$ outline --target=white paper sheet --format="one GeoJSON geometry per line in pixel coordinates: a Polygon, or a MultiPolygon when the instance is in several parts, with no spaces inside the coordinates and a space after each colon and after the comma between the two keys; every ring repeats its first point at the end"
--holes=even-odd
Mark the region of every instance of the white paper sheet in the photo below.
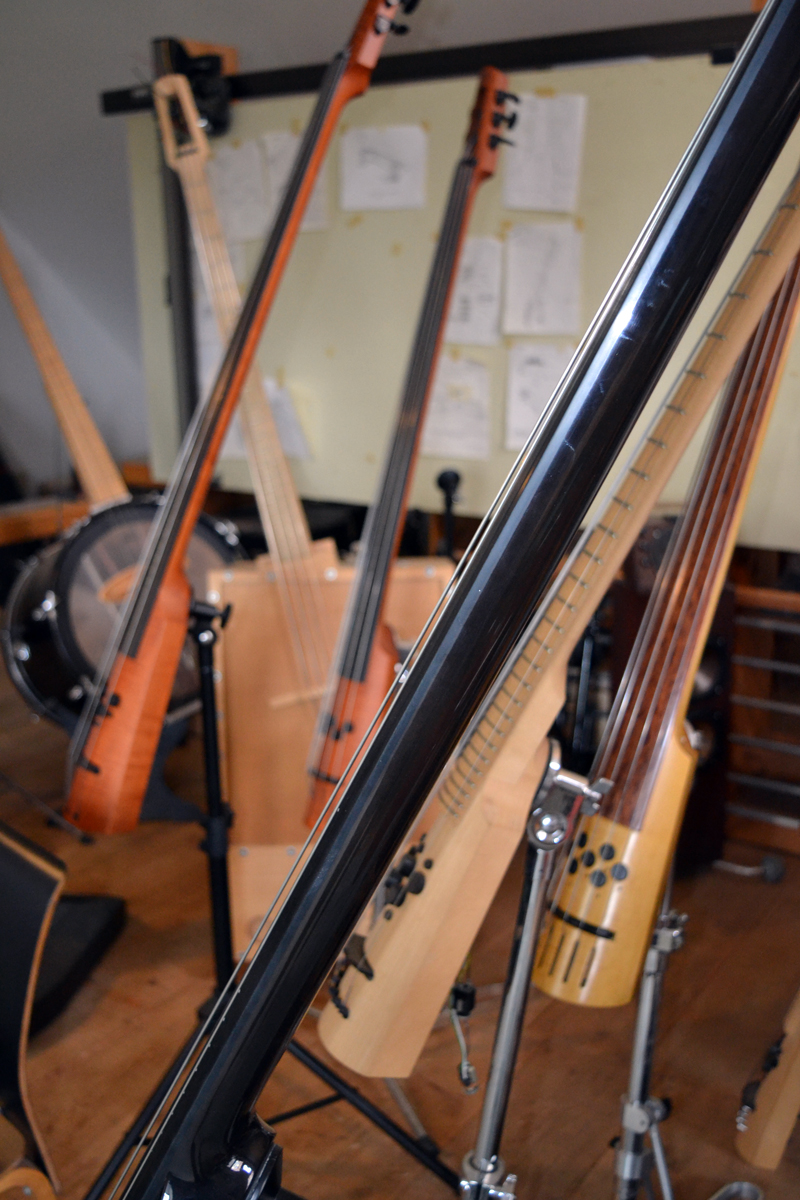
{"type": "MultiPolygon", "coordinates": [[[[193,263],[195,338],[197,351],[198,381],[201,399],[205,399],[215,380],[222,359],[223,349],[214,312],[205,292],[196,257],[193,263]]],[[[288,388],[280,387],[274,379],[265,376],[263,382],[275,421],[283,452],[288,457],[307,459],[311,457],[309,446],[298,418],[288,388]]],[[[242,427],[236,412],[229,427],[220,452],[222,458],[243,459],[247,457],[242,427]]]]}
{"type": "Polygon", "coordinates": [[[421,439],[421,454],[436,457],[486,460],[490,453],[490,376],[486,365],[464,358],[454,359],[447,353],[440,358],[421,439]]]}
{"type": "MultiPolygon", "coordinates": [[[[269,224],[272,224],[283,196],[300,143],[300,137],[288,131],[272,131],[262,135],[261,139],[264,150],[267,172],[269,208],[269,224]]],[[[323,162],[308,204],[301,226],[301,231],[318,231],[328,229],[328,219],[326,162],[323,162]]]]}
{"type": "Polygon", "coordinates": [[[445,333],[445,341],[456,344],[493,346],[497,344],[499,333],[500,299],[502,266],[502,245],[499,239],[490,237],[466,238],[452,296],[445,333]]]}
{"type": "Polygon", "coordinates": [[[415,209],[424,207],[426,200],[427,135],[420,125],[397,125],[383,128],[365,127],[348,130],[340,139],[340,207],[346,211],[415,209]]]}
{"type": "Polygon", "coordinates": [[[215,156],[208,164],[209,177],[228,243],[264,238],[269,222],[269,209],[264,181],[263,157],[257,141],[250,140],[237,147],[223,144],[216,152],[215,156]]]}
{"type": "Polygon", "coordinates": [[[523,447],[547,404],[573,354],[573,348],[544,342],[540,343],[518,343],[511,348],[508,357],[505,447],[509,450],[518,450],[523,447]]]}
{"type": "Polygon", "coordinates": [[[506,242],[505,297],[503,327],[505,334],[576,334],[580,332],[580,271],[582,236],[571,222],[517,225],[511,231],[506,242]]]}
{"type": "Polygon", "coordinates": [[[290,391],[287,387],[280,387],[274,379],[266,376],[263,381],[270,404],[284,454],[290,458],[306,460],[311,458],[310,448],[296,412],[290,391]]]}
{"type": "Polygon", "coordinates": [[[551,97],[523,94],[518,111],[518,119],[511,136],[514,144],[505,150],[504,203],[506,208],[572,213],[576,210],[586,115],[587,97],[577,94],[561,94],[551,97]]]}

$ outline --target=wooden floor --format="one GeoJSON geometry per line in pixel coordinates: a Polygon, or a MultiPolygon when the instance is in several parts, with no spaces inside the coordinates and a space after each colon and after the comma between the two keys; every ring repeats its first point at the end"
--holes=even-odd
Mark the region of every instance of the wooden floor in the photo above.
{"type": "MultiPolygon", "coordinates": [[[[86,847],[52,827],[10,790],[0,796],[0,817],[61,856],[69,866],[68,890],[122,894],[128,903],[129,922],[120,939],[64,1014],[30,1046],[31,1094],[62,1179],[65,1200],[79,1200],[192,1027],[196,1008],[208,996],[212,981],[205,869],[197,826],[149,824],[126,836],[100,839],[86,847]]],[[[733,1151],[734,1119],[742,1086],[779,1030],[782,1016],[800,981],[800,860],[791,859],[783,883],[774,886],[712,872],[677,886],[677,904],[690,915],[687,944],[670,965],[654,1083],[657,1094],[671,1096],[675,1111],[663,1130],[678,1200],[704,1200],[725,1182],[748,1178],[763,1185],[770,1200],[795,1200],[800,1193],[800,1136],[795,1137],[778,1172],[756,1172],[737,1159],[733,1151]]],[[[603,1200],[612,1194],[612,1155],[607,1145],[618,1129],[620,1096],[625,1089],[634,1009],[585,1011],[532,995],[503,1147],[509,1168],[519,1175],[518,1195],[526,1200],[603,1200]]],[[[448,1191],[350,1107],[340,1103],[279,1126],[287,1186],[310,1200],[361,1198],[440,1200],[448,1191]]],[[[444,1022],[435,1031],[406,1091],[453,1169],[473,1143],[483,1094],[464,1096],[456,1077],[456,1045],[444,1022]]],[[[59,795],[65,742],[59,731],[33,721],[4,676],[0,681],[0,770],[39,795],[59,795]]],[[[474,956],[474,979],[485,986],[500,981],[516,904],[517,864],[487,920],[474,956]]],[[[325,1087],[289,1058],[281,1064],[258,1105],[265,1117],[323,1096],[325,1087]]],[[[498,1004],[496,990],[486,986],[471,1023],[472,1050],[481,1080],[485,1080],[498,1004]]],[[[189,799],[199,790],[199,742],[195,736],[170,763],[170,783],[189,799]]],[[[349,1079],[402,1122],[383,1082],[349,1079]]],[[[312,1017],[306,1018],[299,1037],[320,1054],[312,1017]]],[[[742,858],[755,852],[731,847],[742,858]]]]}

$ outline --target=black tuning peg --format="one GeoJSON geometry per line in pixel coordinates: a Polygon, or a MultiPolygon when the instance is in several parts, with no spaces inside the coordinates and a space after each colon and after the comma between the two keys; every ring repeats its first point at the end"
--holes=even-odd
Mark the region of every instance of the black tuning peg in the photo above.
{"type": "Polygon", "coordinates": [[[495,93],[495,101],[499,106],[509,101],[513,101],[515,103],[519,103],[521,98],[516,94],[500,90],[495,93]]]}
{"type": "Polygon", "coordinates": [[[499,128],[504,123],[510,131],[515,126],[518,116],[517,111],[510,114],[504,114],[499,112],[495,112],[492,119],[492,123],[495,128],[499,128]]]}
{"type": "Polygon", "coordinates": [[[419,3],[419,0],[402,0],[401,7],[405,15],[410,15],[417,7],[419,3]]]}
{"type": "Polygon", "coordinates": [[[498,145],[503,144],[510,146],[515,146],[514,142],[497,134],[492,134],[489,138],[489,148],[492,150],[496,149],[498,145]]]}
{"type": "Polygon", "coordinates": [[[394,34],[402,36],[409,32],[409,26],[407,25],[395,23],[393,22],[391,26],[391,30],[394,34]]]}

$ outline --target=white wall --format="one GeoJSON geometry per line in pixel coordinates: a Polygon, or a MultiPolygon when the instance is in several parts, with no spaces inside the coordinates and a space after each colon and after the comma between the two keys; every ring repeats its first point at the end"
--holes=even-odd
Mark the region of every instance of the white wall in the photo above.
{"type": "MultiPolygon", "coordinates": [[[[327,60],[348,35],[362,0],[55,0],[1,0],[0,25],[0,217],[65,358],[117,459],[147,455],[148,439],[140,349],[124,119],[100,116],[98,93],[149,79],[151,38],[170,34],[237,45],[243,70],[265,69],[327,60]]],[[[749,0],[496,0],[421,0],[408,37],[395,41],[392,52],[744,12],[749,0]]],[[[4,296],[0,296],[0,447],[31,485],[67,475],[67,460],[27,348],[4,296]]]]}

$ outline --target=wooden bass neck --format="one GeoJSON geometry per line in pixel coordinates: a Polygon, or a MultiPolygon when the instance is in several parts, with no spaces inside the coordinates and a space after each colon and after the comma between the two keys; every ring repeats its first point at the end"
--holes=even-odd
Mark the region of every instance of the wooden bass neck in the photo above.
{"type": "MultiPolygon", "coordinates": [[[[180,179],[205,289],[213,308],[222,340],[226,341],[234,326],[242,302],[205,166],[210,156],[207,138],[201,125],[189,82],[185,76],[172,74],[157,79],[153,91],[166,161],[180,179]],[[180,117],[180,129],[176,131],[175,120],[180,117]]],[[[272,555],[283,563],[311,556],[311,539],[303,509],[284,455],[268,398],[254,367],[242,388],[241,411],[249,468],[262,521],[272,555]]]]}
{"type": "Polygon", "coordinates": [[[129,497],[128,489],[101,436],[62,358],[3,233],[0,230],[0,276],[35,359],[47,394],[60,427],[83,492],[93,507],[129,497]]]}
{"type": "Polygon", "coordinates": [[[483,68],[463,153],[455,171],[413,343],[396,424],[377,494],[362,541],[362,550],[340,657],[335,669],[339,677],[361,683],[366,677],[373,642],[385,601],[385,589],[390,565],[397,552],[423,423],[443,340],[444,326],[460,254],[479,185],[495,173],[500,136],[498,132],[507,119],[504,110],[509,95],[507,78],[495,68],[483,68]]]}
{"type": "Polygon", "coordinates": [[[601,812],[619,822],[638,829],[644,820],[650,783],[658,769],[659,747],[665,725],[678,726],[685,718],[694,680],[721,591],[755,467],[797,319],[798,265],[795,261],[732,376],[701,475],[672,540],[621,685],[591,774],[614,780],[614,792],[605,799],[601,812]]]}

